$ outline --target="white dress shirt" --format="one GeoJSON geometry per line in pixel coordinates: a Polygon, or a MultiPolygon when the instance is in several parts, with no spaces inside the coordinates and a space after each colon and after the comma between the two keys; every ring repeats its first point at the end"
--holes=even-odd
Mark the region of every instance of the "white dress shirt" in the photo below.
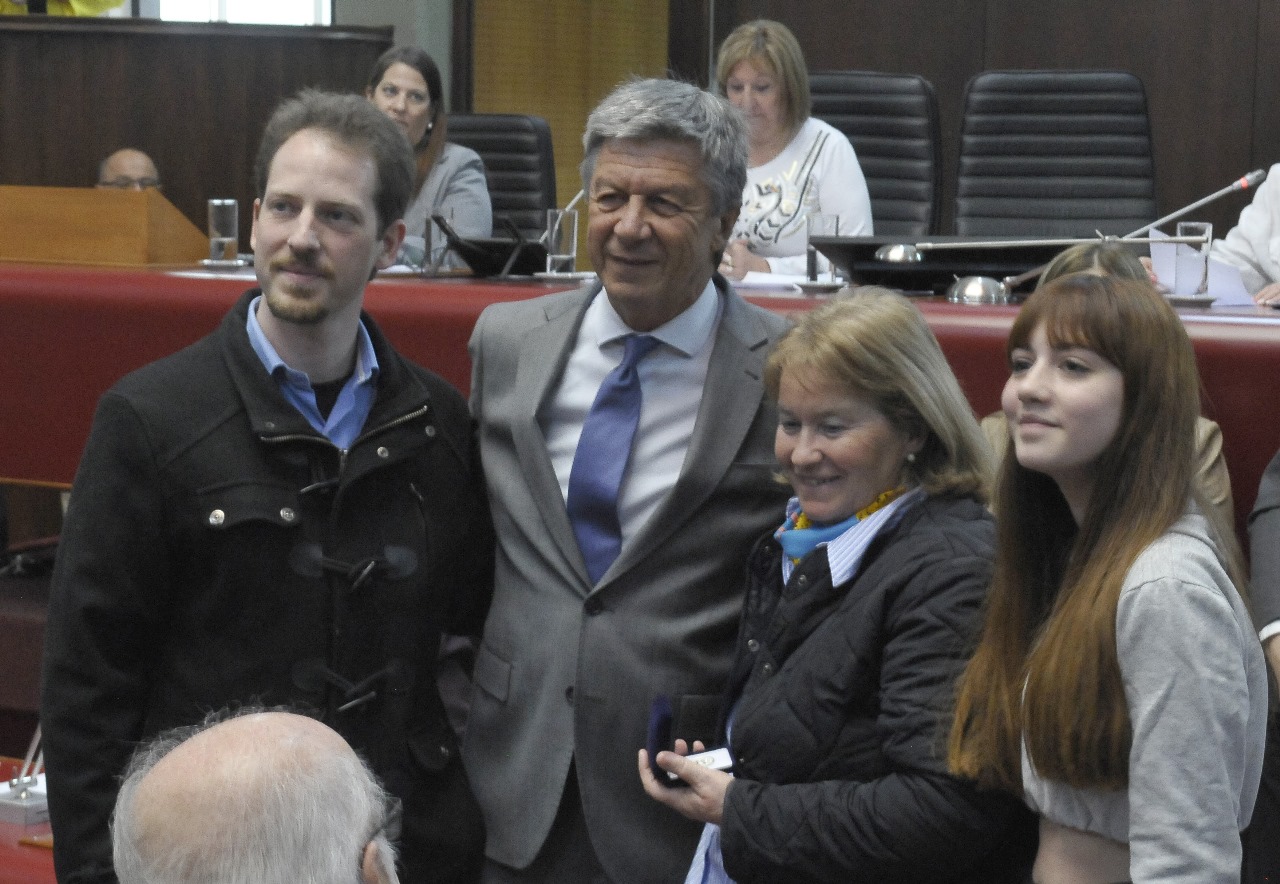
{"type": "MultiPolygon", "coordinates": [[[[699,410],[714,341],[723,306],[715,286],[710,281],[698,299],[681,314],[649,333],[662,343],[637,364],[642,393],[642,408],[629,463],[619,494],[619,516],[623,548],[647,521],[676,483],[685,459],[699,410]]],[[[567,499],[570,474],[582,426],[604,378],[622,361],[625,336],[636,332],[625,324],[602,289],[588,306],[558,389],[541,419],[549,453],[563,496],[567,499]]]]}

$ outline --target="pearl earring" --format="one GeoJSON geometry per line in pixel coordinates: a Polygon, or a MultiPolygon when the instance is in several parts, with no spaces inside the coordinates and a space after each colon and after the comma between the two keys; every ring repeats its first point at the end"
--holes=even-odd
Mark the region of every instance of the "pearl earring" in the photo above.
{"type": "Polygon", "coordinates": [[[916,456],[914,452],[908,452],[906,456],[906,462],[910,464],[914,463],[916,459],[916,456]]]}

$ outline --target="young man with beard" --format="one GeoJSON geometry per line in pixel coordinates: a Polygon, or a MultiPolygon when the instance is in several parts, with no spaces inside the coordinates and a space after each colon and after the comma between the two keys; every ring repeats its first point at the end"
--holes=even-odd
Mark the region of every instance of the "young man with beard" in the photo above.
{"type": "Polygon", "coordinates": [[[364,287],[377,269],[391,264],[405,232],[401,219],[412,182],[412,154],[402,131],[362,97],[305,92],[281,105],[266,127],[257,162],[252,242],[259,288],[245,293],[215,332],[190,347],[125,377],[102,397],[71,495],[50,601],[42,707],[58,876],[62,882],[113,881],[108,821],[120,775],[135,744],[168,727],[199,722],[208,710],[247,702],[308,707],[360,752],[403,807],[402,878],[467,881],[478,858],[483,834],[433,676],[440,633],[476,631],[488,603],[493,539],[464,401],[445,381],[399,357],[362,309],[364,287]]]}

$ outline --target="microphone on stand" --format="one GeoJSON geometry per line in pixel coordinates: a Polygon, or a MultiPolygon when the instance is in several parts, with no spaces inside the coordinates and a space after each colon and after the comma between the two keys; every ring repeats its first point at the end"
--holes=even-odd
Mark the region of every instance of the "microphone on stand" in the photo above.
{"type": "Polygon", "coordinates": [[[1120,239],[1129,239],[1137,237],[1172,220],[1176,219],[1224,196],[1259,185],[1267,178],[1267,171],[1263,169],[1256,169],[1233,182],[1229,185],[1165,216],[1125,235],[1120,239]]]}
{"type": "MultiPolygon", "coordinates": [[[[1229,185],[1116,239],[1123,240],[1135,239],[1168,222],[1174,220],[1227,195],[1257,186],[1267,179],[1267,171],[1263,169],[1256,169],[1234,181],[1229,185]]],[[[1007,294],[1012,293],[1017,286],[1028,280],[1038,276],[1047,268],[1047,263],[1020,274],[1004,278],[1002,282],[1007,294]]]]}

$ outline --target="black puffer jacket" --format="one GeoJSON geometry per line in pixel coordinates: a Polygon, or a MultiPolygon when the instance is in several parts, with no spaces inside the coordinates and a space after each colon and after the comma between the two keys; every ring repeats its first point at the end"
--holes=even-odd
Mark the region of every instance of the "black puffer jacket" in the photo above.
{"type": "Polygon", "coordinates": [[[802,559],[785,588],[781,584],[781,548],[768,536],[754,550],[729,697],[739,698],[734,715],[732,748],[738,778],[727,792],[721,836],[726,869],[737,882],[868,881],[1010,881],[1008,866],[1025,866],[1034,850],[1032,817],[1016,798],[979,791],[947,774],[943,749],[953,685],[975,640],[992,566],[994,537],[993,519],[981,505],[970,499],[928,498],[914,504],[872,542],[851,582],[833,587],[824,546],[802,559]]]}
{"type": "Polygon", "coordinates": [[[404,880],[446,880],[450,862],[478,860],[483,838],[478,809],[469,793],[433,675],[441,631],[478,632],[488,604],[492,569],[492,530],[465,402],[445,381],[399,357],[368,316],[362,317],[380,363],[376,399],[360,437],[344,452],[311,428],[267,374],[244,331],[251,290],[208,337],[121,380],[102,397],[72,492],[50,598],[42,710],[59,881],[80,883],[114,881],[107,825],[122,768],[136,743],[170,726],[198,723],[207,711],[249,703],[310,708],[351,742],[404,804],[404,880]]]}

